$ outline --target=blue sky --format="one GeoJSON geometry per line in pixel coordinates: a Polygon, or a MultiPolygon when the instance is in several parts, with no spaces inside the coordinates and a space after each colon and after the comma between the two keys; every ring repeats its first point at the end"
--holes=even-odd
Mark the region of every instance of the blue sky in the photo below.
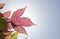
{"type": "MultiPolygon", "coordinates": [[[[30,27],[26,28],[26,29],[28,33],[28,39],[60,39],[60,0],[0,0],[0,2],[2,2],[6,4],[4,8],[1,10],[0,11],[3,12],[9,10],[11,10],[13,14],[13,10],[14,11],[20,8],[27,6],[27,8],[23,16],[28,17],[35,23],[38,25],[28,28],[30,27]]],[[[23,39],[25,38],[21,38],[25,36],[22,36],[22,34],[18,36],[18,39],[23,39]]]]}

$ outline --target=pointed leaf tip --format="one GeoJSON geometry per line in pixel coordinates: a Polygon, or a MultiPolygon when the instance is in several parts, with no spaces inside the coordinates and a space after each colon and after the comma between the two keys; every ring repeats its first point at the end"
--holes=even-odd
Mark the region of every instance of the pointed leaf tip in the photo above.
{"type": "Polygon", "coordinates": [[[21,25],[26,26],[24,27],[29,27],[33,25],[36,25],[28,18],[24,17],[20,19],[21,21],[21,25]]]}
{"type": "Polygon", "coordinates": [[[16,18],[22,16],[26,8],[27,7],[20,9],[19,9],[13,12],[12,18],[16,18]]]}

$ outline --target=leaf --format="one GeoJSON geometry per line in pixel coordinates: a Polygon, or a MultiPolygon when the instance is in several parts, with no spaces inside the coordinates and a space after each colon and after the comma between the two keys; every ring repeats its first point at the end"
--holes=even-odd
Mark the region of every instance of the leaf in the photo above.
{"type": "Polygon", "coordinates": [[[17,26],[11,21],[11,24],[13,28],[17,26]]]}
{"type": "Polygon", "coordinates": [[[12,19],[12,22],[16,25],[21,25],[27,27],[34,25],[36,25],[28,18],[24,17],[22,18],[18,18],[12,19]]]}
{"type": "Polygon", "coordinates": [[[4,18],[8,19],[11,13],[11,11],[7,11],[5,12],[4,12],[3,16],[4,14],[4,18]]]}
{"type": "Polygon", "coordinates": [[[0,30],[2,30],[6,29],[7,25],[7,23],[5,19],[1,18],[0,19],[0,30]]]}
{"type": "Polygon", "coordinates": [[[35,24],[28,18],[24,17],[20,19],[21,23],[22,26],[29,27],[35,24]]]}
{"type": "Polygon", "coordinates": [[[9,30],[13,28],[12,27],[11,23],[8,23],[7,29],[9,30]]]}
{"type": "Polygon", "coordinates": [[[19,9],[16,11],[15,10],[12,16],[12,18],[16,18],[21,16],[21,14],[22,16],[24,12],[26,7],[25,8],[19,9]]]}
{"type": "Polygon", "coordinates": [[[11,39],[17,39],[18,33],[19,32],[15,32],[15,33],[11,35],[11,39]]]}
{"type": "Polygon", "coordinates": [[[21,26],[18,26],[14,28],[15,30],[16,31],[20,33],[26,34],[27,36],[27,33],[25,29],[21,26]]]}
{"type": "Polygon", "coordinates": [[[20,25],[21,23],[20,18],[15,18],[11,20],[13,21],[12,22],[16,25],[20,25]]]}

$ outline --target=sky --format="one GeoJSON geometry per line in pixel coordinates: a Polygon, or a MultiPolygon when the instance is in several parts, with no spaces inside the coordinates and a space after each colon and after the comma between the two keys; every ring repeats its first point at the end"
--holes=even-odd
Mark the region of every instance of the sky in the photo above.
{"type": "MultiPolygon", "coordinates": [[[[28,17],[37,25],[35,25],[31,27],[25,27],[25,28],[28,33],[28,37],[27,35],[28,39],[60,39],[60,0],[0,0],[0,2],[1,2],[6,4],[3,9],[0,10],[0,12],[4,12],[10,10],[12,11],[12,14],[15,10],[25,7],[27,7],[22,17],[28,17]]],[[[23,39],[27,36],[24,35],[19,33],[18,38],[19,39],[23,39]]]]}

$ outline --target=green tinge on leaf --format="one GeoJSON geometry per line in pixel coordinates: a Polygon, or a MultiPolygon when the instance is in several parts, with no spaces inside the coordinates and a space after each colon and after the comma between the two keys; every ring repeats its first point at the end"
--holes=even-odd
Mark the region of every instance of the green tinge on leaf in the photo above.
{"type": "Polygon", "coordinates": [[[1,18],[0,19],[0,30],[2,30],[6,29],[7,25],[7,21],[5,19],[1,18]]]}
{"type": "Polygon", "coordinates": [[[17,39],[18,33],[19,32],[15,32],[15,33],[11,35],[11,39],[17,39]]]}

